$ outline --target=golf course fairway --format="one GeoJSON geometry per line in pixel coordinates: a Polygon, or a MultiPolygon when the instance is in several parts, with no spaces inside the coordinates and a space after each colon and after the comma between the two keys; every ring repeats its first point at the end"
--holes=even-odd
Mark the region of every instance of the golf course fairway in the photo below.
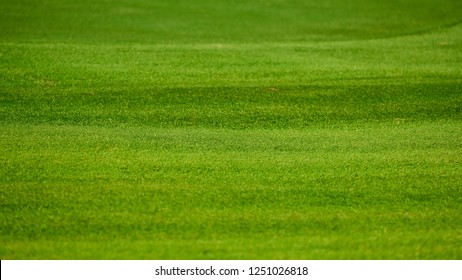
{"type": "Polygon", "coordinates": [[[201,0],[197,1],[137,0],[0,0],[0,259],[443,259],[462,259],[462,0],[285,0],[201,0]]]}

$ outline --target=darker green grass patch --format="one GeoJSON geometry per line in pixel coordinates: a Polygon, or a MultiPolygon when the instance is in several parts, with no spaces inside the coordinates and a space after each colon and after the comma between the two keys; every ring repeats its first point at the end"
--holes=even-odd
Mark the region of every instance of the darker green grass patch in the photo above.
{"type": "Polygon", "coordinates": [[[20,95],[13,93],[4,93],[1,98],[3,106],[1,113],[2,119],[7,122],[34,123],[74,124],[109,126],[118,125],[164,127],[252,128],[300,128],[312,126],[358,122],[398,122],[435,120],[439,119],[460,120],[462,115],[460,105],[462,104],[461,85],[457,82],[399,85],[323,86],[247,87],[168,88],[151,88],[122,91],[103,91],[90,94],[83,92],[62,94],[58,91],[50,91],[40,94],[20,95]]]}
{"type": "Polygon", "coordinates": [[[459,1],[445,0],[407,1],[390,0],[385,2],[360,0],[340,1],[336,0],[324,1],[314,1],[294,0],[288,1],[268,0],[246,1],[202,0],[199,4],[184,0],[168,3],[164,1],[129,0],[119,0],[110,2],[82,0],[76,1],[34,1],[18,0],[10,3],[4,1],[0,3],[3,12],[0,18],[0,36],[5,40],[33,41],[100,42],[115,43],[119,42],[164,43],[209,42],[217,43],[230,42],[250,42],[319,41],[370,38],[399,35],[424,31],[459,22],[461,5],[459,1]]]}

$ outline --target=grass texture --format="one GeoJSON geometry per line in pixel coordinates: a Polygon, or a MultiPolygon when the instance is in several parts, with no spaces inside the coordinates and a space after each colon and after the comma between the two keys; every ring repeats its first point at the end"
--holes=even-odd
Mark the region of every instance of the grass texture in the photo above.
{"type": "Polygon", "coordinates": [[[449,0],[343,1],[254,0],[250,1],[178,1],[118,0],[78,1],[0,0],[0,221],[0,259],[462,259],[462,25],[462,2],[449,0]]]}

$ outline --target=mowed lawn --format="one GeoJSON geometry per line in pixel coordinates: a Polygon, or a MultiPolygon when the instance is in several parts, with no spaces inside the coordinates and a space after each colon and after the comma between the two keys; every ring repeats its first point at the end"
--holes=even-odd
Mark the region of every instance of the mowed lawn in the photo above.
{"type": "Polygon", "coordinates": [[[0,0],[0,259],[462,259],[462,20],[462,2],[457,0],[350,0],[225,1],[73,0],[0,0]]]}

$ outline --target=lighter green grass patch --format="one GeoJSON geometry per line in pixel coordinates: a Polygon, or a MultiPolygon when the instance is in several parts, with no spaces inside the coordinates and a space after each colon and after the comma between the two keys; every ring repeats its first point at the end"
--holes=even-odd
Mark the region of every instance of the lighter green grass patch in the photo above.
{"type": "Polygon", "coordinates": [[[1,157],[3,168],[1,177],[3,258],[152,258],[156,259],[233,258],[354,258],[458,258],[462,222],[459,216],[461,201],[462,158],[460,154],[462,134],[458,123],[393,124],[377,126],[368,125],[328,129],[324,128],[300,130],[238,130],[131,128],[104,128],[81,126],[3,126],[1,157]]]}

